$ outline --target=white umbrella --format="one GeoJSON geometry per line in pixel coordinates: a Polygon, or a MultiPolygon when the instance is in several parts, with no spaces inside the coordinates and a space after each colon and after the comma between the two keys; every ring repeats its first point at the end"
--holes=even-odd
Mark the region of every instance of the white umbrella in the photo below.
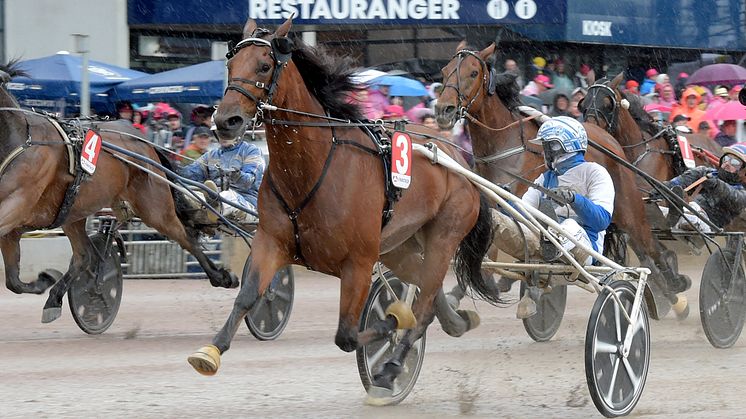
{"type": "Polygon", "coordinates": [[[376,78],[388,74],[379,70],[371,69],[367,69],[354,73],[352,81],[357,84],[368,84],[372,80],[376,78]]]}

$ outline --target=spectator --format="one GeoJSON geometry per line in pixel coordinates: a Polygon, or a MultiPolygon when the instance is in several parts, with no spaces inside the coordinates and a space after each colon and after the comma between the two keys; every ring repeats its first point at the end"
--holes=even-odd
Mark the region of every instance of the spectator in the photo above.
{"type": "Polygon", "coordinates": [[[693,133],[693,130],[687,125],[691,119],[685,114],[678,114],[673,118],[672,122],[673,126],[677,131],[685,133],[693,133]]]}
{"type": "Polygon", "coordinates": [[[714,139],[719,145],[723,147],[730,146],[736,143],[736,129],[737,125],[735,120],[727,120],[722,123],[720,128],[720,132],[716,135],[714,139]]]}
{"type": "Polygon", "coordinates": [[[525,87],[525,81],[515,60],[511,59],[506,59],[504,64],[504,68],[505,72],[512,74],[516,77],[516,82],[520,90],[525,87]]]}
{"type": "Polygon", "coordinates": [[[191,122],[186,130],[184,140],[184,147],[188,146],[191,141],[191,137],[195,129],[200,126],[209,128],[211,123],[211,119],[214,108],[206,105],[198,105],[192,109],[191,116],[191,122]]]}
{"type": "Polygon", "coordinates": [[[127,101],[122,102],[118,103],[117,108],[118,115],[118,119],[122,120],[126,120],[132,123],[133,117],[133,108],[131,102],[127,101]]]}
{"type": "Polygon", "coordinates": [[[627,92],[634,94],[639,95],[639,84],[637,81],[633,80],[628,80],[625,85],[625,88],[627,92]]]}
{"type": "Polygon", "coordinates": [[[677,102],[675,97],[674,90],[673,86],[669,83],[662,83],[659,87],[660,94],[658,102],[661,107],[666,108],[670,112],[677,102]]]}
{"type": "Polygon", "coordinates": [[[547,90],[554,87],[554,85],[550,83],[550,78],[544,74],[540,74],[535,77],[523,90],[521,93],[524,97],[524,103],[543,112],[545,111],[543,101],[539,96],[547,90]]]}
{"type": "Polygon", "coordinates": [[[654,91],[656,83],[655,77],[659,75],[658,71],[654,68],[651,68],[646,71],[645,75],[645,79],[640,87],[640,95],[644,96],[654,91]]]}
{"type": "Polygon", "coordinates": [[[147,134],[147,130],[143,123],[143,113],[138,110],[134,110],[133,113],[132,121],[134,127],[141,131],[142,134],[147,134]]]}
{"type": "Polygon", "coordinates": [[[680,100],[683,92],[686,88],[689,75],[684,72],[678,73],[678,75],[676,80],[674,84],[674,90],[677,100],[680,100]]]}
{"type": "Polygon", "coordinates": [[[533,58],[532,63],[529,69],[529,77],[533,80],[536,76],[540,75],[545,74],[546,60],[542,57],[538,56],[533,58]]]}
{"type": "Polygon", "coordinates": [[[180,154],[190,159],[195,160],[205,153],[209,148],[211,137],[213,136],[211,130],[205,127],[200,126],[195,129],[192,135],[192,140],[188,146],[182,150],[180,154]]]}
{"type": "Polygon", "coordinates": [[[563,93],[557,93],[554,98],[552,107],[550,108],[549,115],[553,117],[558,116],[568,116],[575,117],[570,114],[569,109],[570,102],[568,96],[563,93]]]}
{"type": "Polygon", "coordinates": [[[437,121],[434,115],[430,114],[431,115],[425,115],[422,119],[422,125],[426,127],[430,128],[436,131],[440,131],[440,129],[437,123],[437,121]]]}
{"type": "Polygon", "coordinates": [[[554,61],[555,67],[555,71],[552,77],[552,84],[559,90],[571,91],[575,86],[573,82],[566,72],[565,62],[560,57],[554,61]]]}
{"type": "Polygon", "coordinates": [[[390,85],[382,85],[384,84],[378,86],[378,88],[369,90],[368,97],[368,102],[372,111],[371,115],[373,120],[382,118],[385,112],[387,106],[392,105],[389,99],[390,85]]]}
{"type": "Polygon", "coordinates": [[[655,79],[656,83],[658,86],[668,83],[670,83],[670,79],[668,75],[664,73],[660,73],[662,74],[658,74],[655,79]]]}
{"type": "Polygon", "coordinates": [[[701,98],[700,94],[693,88],[687,88],[683,94],[680,103],[674,107],[669,117],[672,122],[677,115],[683,114],[689,118],[690,118],[686,124],[693,132],[698,130],[699,124],[704,118],[705,112],[697,107],[700,104],[701,98]]]}
{"type": "Polygon", "coordinates": [[[575,85],[584,89],[587,90],[589,86],[593,85],[595,82],[595,73],[593,69],[589,65],[585,63],[581,65],[579,70],[575,74],[575,85]]]}
{"type": "Polygon", "coordinates": [[[577,120],[582,122],[583,120],[583,116],[578,107],[579,102],[575,100],[570,101],[568,112],[569,110],[569,116],[577,120]]]}
{"type": "Polygon", "coordinates": [[[443,84],[438,82],[433,82],[428,88],[428,94],[430,98],[429,107],[433,111],[437,102],[437,101],[441,94],[443,88],[443,84]]]}
{"type": "Polygon", "coordinates": [[[587,93],[586,89],[582,87],[577,87],[572,91],[571,98],[572,101],[577,101],[578,103],[583,99],[584,99],[587,93]]]}
{"type": "Polygon", "coordinates": [[[181,116],[179,112],[175,110],[171,110],[167,115],[167,122],[169,129],[171,132],[171,149],[178,152],[183,149],[184,141],[185,134],[181,124],[181,116]]]}

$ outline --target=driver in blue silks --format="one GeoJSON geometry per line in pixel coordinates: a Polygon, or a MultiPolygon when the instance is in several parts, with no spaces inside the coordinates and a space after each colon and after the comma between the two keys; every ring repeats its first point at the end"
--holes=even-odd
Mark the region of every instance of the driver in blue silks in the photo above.
{"type": "MultiPolygon", "coordinates": [[[[602,254],[605,231],[610,223],[614,207],[615,190],[613,182],[609,174],[603,166],[592,162],[587,162],[584,157],[588,143],[587,133],[582,124],[573,118],[561,116],[549,119],[541,125],[536,138],[529,142],[542,145],[545,162],[548,169],[536,179],[534,183],[552,191],[554,196],[550,196],[531,186],[521,199],[532,207],[539,208],[541,200],[551,199],[557,219],[564,230],[577,240],[596,251],[602,254]],[[554,202],[554,198],[561,198],[562,202],[554,202]]],[[[519,259],[525,259],[524,236],[530,258],[542,257],[551,261],[560,255],[558,249],[541,249],[540,239],[531,230],[521,225],[522,233],[517,230],[518,226],[510,217],[498,211],[492,211],[493,222],[496,226],[495,245],[510,255],[519,259]]],[[[582,264],[589,264],[593,261],[589,255],[564,236],[560,236],[560,244],[567,250],[582,264]]]]}
{"type": "MultiPolygon", "coordinates": [[[[265,163],[260,149],[254,145],[237,138],[227,140],[219,140],[220,144],[219,148],[209,151],[201,156],[194,162],[182,168],[180,174],[192,180],[203,182],[212,190],[219,191],[221,197],[256,212],[257,208],[258,190],[262,180],[265,167],[265,163]]],[[[236,221],[247,221],[253,217],[229,205],[222,204],[222,214],[236,221]]],[[[205,127],[199,127],[195,130],[210,130],[205,127]]],[[[208,200],[212,205],[218,202],[208,200]]]]}

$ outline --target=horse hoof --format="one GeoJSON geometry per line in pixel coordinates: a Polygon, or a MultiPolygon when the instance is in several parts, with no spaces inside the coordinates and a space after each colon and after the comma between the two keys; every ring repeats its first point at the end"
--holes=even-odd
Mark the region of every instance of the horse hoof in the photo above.
{"type": "Polygon", "coordinates": [[[679,295],[678,298],[677,303],[672,306],[672,308],[674,311],[677,319],[681,321],[685,320],[688,316],[690,312],[690,307],[689,309],[688,301],[685,295],[679,295]]]}
{"type": "Polygon", "coordinates": [[[238,287],[240,283],[238,278],[237,275],[232,272],[229,272],[230,283],[228,288],[236,288],[238,287]]]}
{"type": "Polygon", "coordinates": [[[537,313],[537,307],[535,302],[526,292],[523,297],[519,301],[517,308],[516,314],[516,318],[521,319],[525,319],[531,317],[537,313]]]}
{"type": "Polygon", "coordinates": [[[413,329],[417,325],[417,321],[411,309],[407,304],[400,300],[393,303],[388,306],[385,312],[386,316],[390,315],[397,320],[397,329],[413,329]]]}
{"type": "Polygon", "coordinates": [[[216,346],[212,345],[204,346],[188,357],[189,364],[198,372],[203,375],[210,376],[215,375],[220,365],[220,351],[216,346]]]}
{"type": "Polygon", "coordinates": [[[475,311],[467,310],[457,310],[457,313],[466,321],[467,325],[467,331],[477,328],[481,324],[480,316],[475,311]]]}
{"type": "Polygon", "coordinates": [[[49,323],[59,318],[61,315],[62,310],[61,307],[52,307],[43,309],[42,319],[42,323],[49,323]]]}
{"type": "Polygon", "coordinates": [[[392,404],[394,402],[393,397],[393,390],[378,386],[372,385],[368,389],[365,404],[372,406],[384,406],[392,404]]]}

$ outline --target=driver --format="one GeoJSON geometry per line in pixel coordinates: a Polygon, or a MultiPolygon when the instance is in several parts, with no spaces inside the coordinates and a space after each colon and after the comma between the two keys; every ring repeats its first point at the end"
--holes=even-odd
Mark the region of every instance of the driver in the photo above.
{"type": "MultiPolygon", "coordinates": [[[[262,180],[265,164],[261,151],[257,146],[243,141],[241,137],[230,139],[218,139],[220,147],[203,154],[194,162],[182,168],[179,173],[189,179],[202,182],[212,190],[219,193],[222,198],[256,212],[257,208],[258,190],[262,180]]],[[[223,204],[220,212],[230,219],[241,222],[256,221],[253,216],[232,206],[223,204]]],[[[208,204],[216,208],[220,208],[220,202],[216,199],[207,199],[208,204]]],[[[215,134],[216,127],[213,123],[211,130],[215,134]]]]}
{"type": "MultiPolygon", "coordinates": [[[[586,246],[602,253],[605,231],[611,220],[615,195],[613,181],[605,168],[584,158],[588,143],[587,131],[579,121],[565,115],[549,119],[541,125],[537,137],[529,142],[542,145],[545,163],[548,169],[533,182],[553,193],[549,195],[532,186],[522,197],[523,202],[535,208],[549,207],[554,211],[548,215],[556,217],[563,229],[586,246]]],[[[551,243],[541,244],[536,234],[500,211],[493,211],[493,221],[496,225],[495,243],[499,248],[517,259],[525,259],[524,241],[527,245],[528,256],[532,258],[541,257],[550,262],[561,254],[551,243]],[[518,231],[519,224],[522,231],[518,231]]],[[[593,260],[588,254],[564,236],[560,235],[560,244],[582,264],[590,264],[593,260]]]]}
{"type": "MultiPolygon", "coordinates": [[[[702,166],[691,169],[665,183],[668,187],[677,186],[686,188],[704,177],[707,179],[700,183],[699,193],[690,204],[700,215],[719,227],[724,227],[736,218],[746,207],[746,190],[743,185],[746,181],[746,143],[738,143],[722,149],[723,153],[717,169],[702,166]]],[[[673,228],[686,229],[695,226],[705,233],[711,232],[711,228],[696,215],[685,212],[686,219],[680,218],[673,228]]],[[[652,193],[651,198],[658,198],[660,194],[652,193]]]]}

